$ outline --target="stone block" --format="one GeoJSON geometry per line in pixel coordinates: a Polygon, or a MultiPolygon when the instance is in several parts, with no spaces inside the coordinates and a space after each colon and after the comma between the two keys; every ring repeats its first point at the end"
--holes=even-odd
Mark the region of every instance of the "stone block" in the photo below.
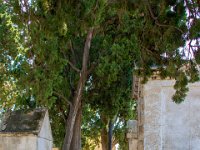
{"type": "Polygon", "coordinates": [[[137,134],[138,130],[137,132],[137,120],[130,120],[127,122],[127,126],[128,132],[135,133],[137,134]]]}
{"type": "Polygon", "coordinates": [[[136,139],[130,139],[129,142],[129,150],[137,150],[138,144],[138,140],[136,139]]]}

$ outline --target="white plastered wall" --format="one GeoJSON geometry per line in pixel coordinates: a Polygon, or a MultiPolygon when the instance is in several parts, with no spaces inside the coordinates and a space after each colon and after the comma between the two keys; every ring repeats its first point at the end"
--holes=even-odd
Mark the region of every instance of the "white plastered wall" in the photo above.
{"type": "Polygon", "coordinates": [[[45,114],[44,120],[42,121],[42,125],[39,133],[38,136],[37,142],[38,150],[51,150],[53,145],[53,142],[52,133],[49,120],[49,117],[48,110],[45,114]]]}
{"type": "Polygon", "coordinates": [[[143,90],[144,102],[144,149],[147,150],[200,150],[200,82],[192,84],[189,84],[189,91],[185,101],[180,104],[174,103],[171,98],[175,91],[174,92],[173,86],[175,82],[172,80],[152,80],[145,84],[143,90]]]}

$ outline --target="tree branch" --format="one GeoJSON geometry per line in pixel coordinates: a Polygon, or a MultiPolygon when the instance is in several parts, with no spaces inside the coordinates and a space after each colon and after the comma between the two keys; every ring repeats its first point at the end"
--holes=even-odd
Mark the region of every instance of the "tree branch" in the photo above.
{"type": "Polygon", "coordinates": [[[94,29],[91,27],[88,32],[87,37],[85,43],[83,56],[82,67],[82,73],[86,73],[87,69],[87,65],[89,56],[89,51],[91,44],[91,43],[93,32],[94,29]]]}
{"type": "Polygon", "coordinates": [[[179,31],[183,34],[185,33],[180,29],[174,26],[169,25],[161,24],[156,20],[155,22],[158,26],[163,27],[172,27],[179,31]]]}
{"type": "Polygon", "coordinates": [[[64,96],[58,92],[54,91],[53,90],[53,94],[61,98],[67,102],[70,106],[71,107],[72,107],[72,103],[64,96]]]}
{"type": "Polygon", "coordinates": [[[76,60],[76,56],[74,50],[73,45],[71,40],[69,40],[69,43],[70,49],[72,53],[72,60],[73,64],[77,65],[75,64],[77,64],[76,60]]]}
{"type": "Polygon", "coordinates": [[[65,53],[64,52],[63,50],[62,52],[64,57],[67,61],[73,70],[74,70],[79,73],[80,73],[80,69],[79,69],[71,62],[70,61],[67,57],[65,53]]]}
{"type": "Polygon", "coordinates": [[[156,18],[151,8],[150,4],[148,0],[144,0],[146,1],[149,12],[152,19],[155,20],[155,24],[161,27],[172,27],[179,31],[183,34],[185,33],[180,29],[174,26],[170,25],[162,24],[158,22],[157,17],[156,18]]]}
{"type": "Polygon", "coordinates": [[[61,107],[60,101],[59,100],[57,105],[56,103],[57,108],[59,111],[59,113],[60,111],[62,115],[61,115],[66,125],[67,121],[66,123],[67,120],[66,119],[67,117],[64,111],[61,107]]]}
{"type": "Polygon", "coordinates": [[[77,72],[80,73],[80,69],[77,68],[72,62],[68,61],[68,62],[72,69],[73,69],[77,72]]]}

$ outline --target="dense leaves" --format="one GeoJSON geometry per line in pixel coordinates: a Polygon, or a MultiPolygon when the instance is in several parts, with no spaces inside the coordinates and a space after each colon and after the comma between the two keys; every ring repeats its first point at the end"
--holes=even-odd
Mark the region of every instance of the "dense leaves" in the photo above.
{"type": "MultiPolygon", "coordinates": [[[[199,6],[197,0],[192,1],[186,0],[144,0],[74,0],[40,0],[28,1],[24,0],[18,1],[13,0],[7,1],[0,0],[1,4],[0,9],[0,87],[0,107],[37,107],[44,106],[49,108],[51,116],[55,140],[58,146],[62,145],[61,140],[64,138],[66,121],[70,112],[70,104],[74,102],[74,97],[77,93],[77,86],[80,80],[80,73],[82,68],[83,54],[88,31],[92,28],[94,29],[87,67],[87,73],[86,84],[83,91],[81,99],[83,111],[83,122],[82,127],[84,132],[83,137],[85,146],[88,145],[87,138],[93,138],[88,133],[99,136],[102,129],[106,129],[110,120],[114,122],[114,135],[118,142],[123,141],[124,135],[124,128],[126,120],[135,117],[134,110],[134,102],[130,97],[132,78],[133,73],[139,75],[146,82],[153,72],[152,67],[157,69],[162,77],[171,77],[176,79],[175,89],[177,93],[173,96],[173,100],[178,103],[183,101],[187,91],[187,83],[199,81],[198,65],[200,61],[199,38],[200,21],[199,6]],[[120,122],[121,126],[116,125],[120,122]]],[[[96,138],[97,143],[100,138],[96,138]]]]}
{"type": "MultiPolygon", "coordinates": [[[[22,33],[20,33],[20,29],[15,23],[14,25],[13,19],[16,18],[15,14],[11,14],[12,10],[12,6],[11,8],[6,4],[0,6],[0,88],[0,107],[7,108],[11,108],[16,102],[17,97],[19,96],[22,91],[18,88],[16,84],[18,80],[16,77],[19,77],[19,74],[23,72],[22,67],[21,69],[21,64],[24,60],[23,56],[25,52],[25,50],[22,44],[23,42],[22,33]]],[[[4,1],[0,1],[1,4],[4,1]]]]}

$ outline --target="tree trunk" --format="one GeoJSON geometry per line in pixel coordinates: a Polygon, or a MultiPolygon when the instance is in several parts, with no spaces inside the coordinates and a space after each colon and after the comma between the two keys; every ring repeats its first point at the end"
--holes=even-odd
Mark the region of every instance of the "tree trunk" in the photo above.
{"type": "Polygon", "coordinates": [[[107,117],[101,114],[100,116],[102,123],[103,121],[104,126],[102,130],[101,131],[101,140],[102,150],[112,150],[112,147],[116,145],[117,144],[117,140],[113,140],[113,133],[114,123],[116,122],[117,116],[116,114],[113,119],[108,120],[107,117]],[[106,127],[108,124],[108,130],[106,127]]]}
{"type": "MultiPolygon", "coordinates": [[[[80,76],[76,90],[74,98],[72,102],[72,106],[70,107],[70,111],[67,120],[67,125],[66,130],[63,147],[62,146],[62,150],[70,150],[71,143],[73,135],[75,123],[77,116],[77,115],[81,102],[82,95],[86,80],[87,76],[87,66],[88,62],[89,54],[90,47],[93,33],[93,28],[90,28],[87,35],[84,48],[82,64],[82,68],[80,74],[80,76]]],[[[79,150],[78,148],[77,150],[79,150]]]]}
{"type": "Polygon", "coordinates": [[[107,137],[108,133],[106,129],[106,127],[104,127],[101,131],[101,140],[102,150],[108,150],[108,135],[107,137]]]}
{"type": "Polygon", "coordinates": [[[113,128],[113,123],[111,119],[109,122],[108,135],[108,150],[112,150],[112,142],[113,128]]]}
{"type": "Polygon", "coordinates": [[[108,122],[107,118],[102,114],[100,116],[102,123],[103,121],[104,126],[101,131],[101,140],[102,150],[108,150],[108,134],[106,126],[108,122]]]}
{"type": "Polygon", "coordinates": [[[70,150],[80,150],[81,148],[81,127],[82,111],[82,106],[80,105],[79,109],[77,114],[75,123],[74,128],[72,140],[70,148],[70,150]]]}

